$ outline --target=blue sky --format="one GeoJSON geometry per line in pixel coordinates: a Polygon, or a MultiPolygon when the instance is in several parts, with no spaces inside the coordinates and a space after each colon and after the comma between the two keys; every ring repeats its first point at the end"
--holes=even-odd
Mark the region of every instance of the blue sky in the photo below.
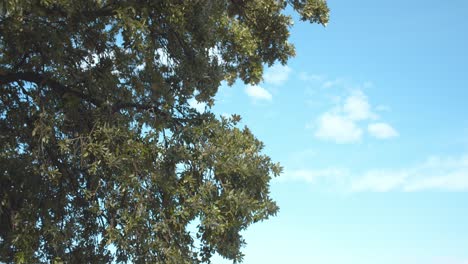
{"type": "MultiPolygon", "coordinates": [[[[241,114],[243,121],[266,144],[265,153],[284,166],[284,174],[272,182],[272,194],[281,208],[279,216],[252,226],[244,235],[248,244],[244,249],[246,255],[244,263],[295,263],[340,264],[357,263],[468,264],[468,109],[466,102],[468,95],[468,1],[381,0],[329,1],[331,20],[327,28],[296,22],[289,39],[296,45],[297,56],[285,66],[278,65],[266,70],[264,81],[257,86],[247,86],[241,83],[220,89],[214,110],[218,114],[241,114]]],[[[225,263],[216,258],[213,263],[225,263]]]]}

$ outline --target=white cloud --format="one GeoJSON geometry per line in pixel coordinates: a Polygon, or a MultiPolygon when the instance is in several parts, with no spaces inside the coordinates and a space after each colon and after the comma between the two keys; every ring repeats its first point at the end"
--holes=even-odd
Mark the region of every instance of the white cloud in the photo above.
{"type": "Polygon", "coordinates": [[[362,129],[358,127],[354,121],[344,116],[338,114],[332,113],[327,112],[320,116],[318,120],[318,128],[315,134],[316,137],[320,139],[329,140],[333,141],[337,143],[352,143],[361,140],[362,134],[362,129]]]}
{"type": "Polygon", "coordinates": [[[83,70],[87,70],[94,67],[99,64],[99,63],[102,59],[107,58],[114,60],[115,58],[115,52],[111,51],[112,52],[106,52],[98,54],[94,53],[90,54],[82,59],[80,62],[80,66],[83,70]]]}
{"type": "Polygon", "coordinates": [[[355,192],[362,191],[383,192],[387,192],[391,190],[400,188],[405,182],[409,175],[409,172],[404,170],[400,171],[374,170],[366,171],[363,176],[357,179],[352,179],[350,185],[351,191],[355,192]]]}
{"type": "Polygon", "coordinates": [[[329,78],[325,75],[313,74],[308,73],[304,71],[300,71],[298,75],[299,80],[307,82],[307,81],[311,81],[318,82],[321,88],[327,89],[333,87],[349,89],[366,89],[374,87],[374,84],[370,81],[366,81],[361,83],[357,85],[352,83],[346,78],[329,78]]]}
{"type": "Polygon", "coordinates": [[[188,101],[190,107],[194,108],[197,111],[201,113],[203,113],[204,112],[207,105],[206,103],[199,102],[195,99],[193,98],[188,101]]]}
{"type": "Polygon", "coordinates": [[[362,91],[356,89],[353,94],[346,98],[345,102],[343,106],[343,111],[348,115],[349,119],[358,121],[361,120],[376,119],[377,115],[371,111],[371,107],[367,97],[362,91]]]}
{"type": "Polygon", "coordinates": [[[232,117],[232,114],[229,114],[225,112],[220,115],[220,116],[227,119],[232,117]]]}
{"type": "Polygon", "coordinates": [[[305,72],[300,72],[298,76],[300,80],[305,81],[323,81],[325,79],[324,76],[315,74],[309,74],[305,72]]]}
{"type": "Polygon", "coordinates": [[[330,80],[326,81],[322,84],[322,88],[330,88],[334,86],[336,86],[342,84],[342,80],[340,79],[333,79],[335,80],[330,80]]]}
{"type": "Polygon", "coordinates": [[[167,50],[163,48],[159,48],[156,50],[156,54],[159,62],[160,63],[167,66],[168,65],[174,64],[174,60],[169,56],[169,52],[167,52],[167,50]]]}
{"type": "Polygon", "coordinates": [[[265,83],[276,85],[278,85],[282,84],[286,81],[287,81],[292,70],[288,67],[289,66],[276,64],[266,70],[264,74],[264,79],[265,83]]]}
{"type": "Polygon", "coordinates": [[[407,256],[394,256],[390,262],[388,258],[386,263],[400,263],[423,264],[468,264],[468,259],[458,258],[454,256],[434,256],[436,255],[430,256],[418,256],[412,255],[414,256],[405,255],[407,256]]]}
{"type": "Polygon", "coordinates": [[[387,139],[391,138],[396,137],[399,135],[397,131],[391,126],[386,123],[380,122],[378,123],[373,123],[368,125],[368,132],[374,137],[380,139],[387,139]]]}
{"type": "Polygon", "coordinates": [[[100,59],[100,57],[96,54],[90,54],[90,55],[84,58],[80,61],[80,65],[81,69],[86,70],[95,66],[99,63],[100,59]]]}
{"type": "Polygon", "coordinates": [[[309,170],[305,169],[286,171],[283,176],[277,178],[279,182],[288,181],[303,181],[309,183],[316,183],[322,180],[327,179],[332,179],[336,181],[347,176],[349,171],[345,170],[336,168],[325,168],[327,169],[315,170],[309,170]]]}
{"type": "Polygon", "coordinates": [[[249,97],[251,97],[257,100],[263,100],[270,101],[272,100],[272,96],[270,92],[269,92],[265,89],[257,85],[247,85],[245,89],[245,91],[249,97]]]}
{"type": "MultiPolygon", "coordinates": [[[[327,78],[327,76],[323,75],[316,74],[312,74],[302,71],[297,74],[299,75],[298,76],[299,80],[306,82],[317,82],[318,85],[322,88],[326,89],[334,87],[342,87],[349,88],[349,82],[342,78],[327,78]]],[[[372,86],[372,82],[366,82],[361,85],[358,87],[367,88],[368,88],[372,86]]]]}
{"type": "Polygon", "coordinates": [[[141,63],[143,64],[137,65],[135,69],[138,71],[140,71],[144,70],[144,69],[146,65],[146,63],[141,63]]]}
{"type": "Polygon", "coordinates": [[[437,258],[433,258],[433,259],[429,261],[426,260],[423,262],[420,263],[435,264],[468,264],[468,259],[459,259],[451,257],[439,257],[437,258]]]}
{"type": "Polygon", "coordinates": [[[363,83],[362,86],[362,87],[366,89],[366,88],[370,88],[374,86],[374,85],[371,81],[367,81],[363,83]]]}
{"type": "Polygon", "coordinates": [[[218,47],[216,46],[214,47],[209,49],[208,52],[210,58],[216,58],[219,64],[224,63],[224,61],[222,57],[221,53],[218,47]]]}
{"type": "Polygon", "coordinates": [[[379,105],[375,107],[376,111],[383,112],[387,112],[391,110],[392,109],[388,106],[384,105],[379,105]]]}
{"type": "Polygon", "coordinates": [[[429,158],[423,163],[412,169],[412,173],[408,177],[404,187],[404,191],[415,191],[431,189],[441,190],[462,191],[468,190],[468,155],[464,155],[460,157],[444,157],[434,156],[429,158]]]}
{"type": "MultiPolygon", "coordinates": [[[[353,90],[350,95],[343,100],[341,99],[335,100],[335,106],[330,110],[320,115],[317,121],[315,136],[320,139],[333,141],[337,143],[351,143],[358,142],[361,140],[366,123],[381,118],[373,111],[367,96],[360,90],[353,90]]],[[[398,136],[398,132],[390,125],[384,122],[375,122],[367,125],[367,130],[370,135],[379,139],[386,139],[398,136]]]]}
{"type": "Polygon", "coordinates": [[[465,192],[468,191],[468,154],[457,157],[431,157],[420,163],[405,168],[397,169],[372,169],[362,172],[357,172],[351,173],[350,170],[341,168],[327,168],[315,170],[310,170],[304,169],[298,170],[286,171],[285,178],[281,181],[303,181],[310,184],[320,184],[327,183],[344,189],[349,192],[392,192],[390,191],[405,192],[440,191],[465,192]]]}

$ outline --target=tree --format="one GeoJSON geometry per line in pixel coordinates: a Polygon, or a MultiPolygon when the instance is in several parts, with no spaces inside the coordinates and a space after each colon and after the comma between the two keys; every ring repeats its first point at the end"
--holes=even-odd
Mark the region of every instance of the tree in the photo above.
{"type": "Polygon", "coordinates": [[[83,1],[61,0],[2,0],[0,6],[0,262],[35,263],[41,262],[90,263],[119,262],[152,263],[206,263],[215,252],[234,261],[242,261],[241,246],[245,243],[239,233],[251,224],[266,219],[279,209],[269,196],[269,180],[282,169],[261,152],[263,145],[249,130],[238,126],[239,116],[218,118],[208,110],[222,80],[232,85],[237,78],[247,83],[258,83],[261,79],[263,66],[278,62],[285,64],[294,53],[293,46],[287,41],[292,19],[284,12],[288,6],[297,11],[303,20],[326,25],[328,18],[328,8],[323,0],[91,0],[83,1]],[[189,102],[193,98],[208,105],[206,112],[200,113],[191,108],[189,102]]]}

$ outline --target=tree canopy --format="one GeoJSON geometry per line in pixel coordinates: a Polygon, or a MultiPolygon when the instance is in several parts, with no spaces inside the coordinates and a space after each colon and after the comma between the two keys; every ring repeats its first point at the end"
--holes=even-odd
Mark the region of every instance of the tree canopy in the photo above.
{"type": "Polygon", "coordinates": [[[250,84],[261,81],[263,67],[278,62],[284,64],[295,52],[288,39],[292,18],[284,11],[289,7],[297,12],[302,20],[326,25],[328,18],[328,8],[324,0],[89,0],[83,1],[61,0],[1,0],[0,8],[0,262],[35,263],[97,263],[120,262],[149,263],[207,263],[215,252],[232,261],[242,261],[241,247],[245,243],[240,232],[252,224],[276,214],[278,207],[269,196],[269,182],[272,176],[279,175],[282,168],[262,152],[263,145],[249,130],[238,126],[239,115],[228,118],[216,117],[209,109],[222,80],[232,84],[238,79],[250,84]],[[209,105],[204,113],[198,112],[188,104],[194,98],[209,105]]]}

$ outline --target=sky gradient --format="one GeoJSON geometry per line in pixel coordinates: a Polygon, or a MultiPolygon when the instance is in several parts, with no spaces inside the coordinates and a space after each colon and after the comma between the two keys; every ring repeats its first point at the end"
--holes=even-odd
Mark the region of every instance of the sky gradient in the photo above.
{"type": "MultiPolygon", "coordinates": [[[[266,263],[365,264],[384,263],[417,264],[468,264],[468,117],[467,99],[468,95],[468,1],[372,0],[345,1],[329,0],[331,19],[327,28],[295,21],[290,40],[295,44],[297,55],[286,66],[276,65],[266,70],[263,82],[256,86],[237,83],[231,87],[223,86],[218,93],[213,111],[219,115],[240,114],[243,118],[242,125],[248,126],[266,145],[264,152],[283,165],[285,173],[272,181],[272,195],[280,206],[279,215],[267,221],[252,226],[244,234],[247,244],[244,250],[246,264],[266,263]]],[[[216,257],[213,263],[228,263],[216,257]]]]}

